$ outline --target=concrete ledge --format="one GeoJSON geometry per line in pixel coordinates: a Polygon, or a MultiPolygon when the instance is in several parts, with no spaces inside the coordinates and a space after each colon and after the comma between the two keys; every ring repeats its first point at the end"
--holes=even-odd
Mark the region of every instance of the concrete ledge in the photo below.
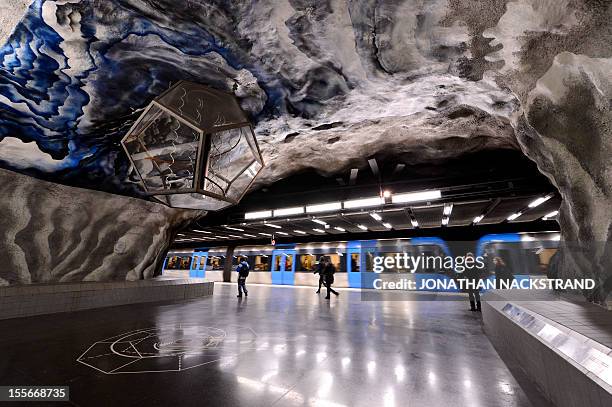
{"type": "Polygon", "coordinates": [[[545,397],[558,407],[581,407],[585,406],[600,407],[612,406],[612,353],[611,349],[576,332],[515,303],[504,301],[488,301],[483,304],[483,316],[485,332],[506,364],[520,367],[528,378],[537,386],[545,397]]]}
{"type": "Polygon", "coordinates": [[[5,319],[74,311],[130,304],[163,301],[183,300],[213,295],[214,283],[195,279],[177,279],[175,280],[153,280],[102,282],[88,282],[57,284],[47,284],[7,287],[0,287],[0,320],[5,319]]]}

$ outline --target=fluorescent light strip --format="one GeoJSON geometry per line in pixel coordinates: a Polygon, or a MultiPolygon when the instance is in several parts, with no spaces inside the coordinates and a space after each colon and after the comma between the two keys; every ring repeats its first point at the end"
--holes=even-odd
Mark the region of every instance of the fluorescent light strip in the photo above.
{"type": "Polygon", "coordinates": [[[366,231],[369,229],[365,226],[360,224],[358,224],[357,227],[362,230],[366,231]]]}
{"type": "Polygon", "coordinates": [[[512,221],[516,219],[522,215],[522,213],[520,212],[516,213],[515,213],[511,215],[507,218],[508,221],[512,221]]]}
{"type": "Polygon", "coordinates": [[[221,236],[216,235],[213,237],[217,238],[224,239],[228,238],[225,236],[221,236]]]}
{"type": "Polygon", "coordinates": [[[559,211],[554,211],[547,214],[543,217],[543,219],[548,220],[550,218],[556,217],[558,215],[559,211]]]}
{"type": "Polygon", "coordinates": [[[271,237],[272,235],[273,234],[265,233],[259,232],[261,233],[257,233],[260,235],[267,236],[271,237]]]}
{"type": "Polygon", "coordinates": [[[484,217],[484,215],[480,215],[478,216],[473,219],[473,223],[476,224],[480,222],[484,217]]]}
{"type": "Polygon", "coordinates": [[[414,228],[420,227],[419,226],[418,221],[413,219],[411,219],[411,223],[414,228]]]}
{"type": "Polygon", "coordinates": [[[237,231],[244,232],[244,229],[227,226],[223,226],[227,229],[237,231]]]}
{"type": "Polygon", "coordinates": [[[283,232],[276,232],[276,234],[288,236],[290,234],[283,232]]]}
{"type": "Polygon", "coordinates": [[[400,194],[396,194],[392,195],[391,200],[394,204],[398,203],[402,203],[423,201],[439,199],[441,198],[441,191],[437,190],[427,191],[408,193],[400,194]]]}
{"type": "Polygon", "coordinates": [[[383,226],[388,229],[392,229],[392,225],[389,223],[383,223],[383,226]]]}
{"type": "Polygon", "coordinates": [[[292,231],[299,234],[303,234],[303,235],[307,234],[306,232],[299,230],[294,230],[292,231]]]}
{"type": "Polygon", "coordinates": [[[341,232],[345,232],[346,230],[340,227],[334,227],[334,229],[339,231],[341,232]]]}
{"type": "Polygon", "coordinates": [[[286,216],[290,215],[303,214],[304,212],[304,207],[293,207],[289,208],[275,209],[273,211],[273,216],[275,217],[286,216]]]}
{"type": "Polygon", "coordinates": [[[552,195],[546,195],[548,196],[538,198],[530,203],[528,205],[529,208],[534,208],[540,205],[545,202],[551,198],[552,198],[552,195]]]}
{"type": "Polygon", "coordinates": [[[306,207],[306,212],[309,213],[314,213],[330,211],[339,210],[343,207],[342,206],[341,202],[329,202],[331,203],[326,203],[307,206],[306,207]]]}
{"type": "Polygon", "coordinates": [[[211,234],[213,233],[209,231],[197,230],[195,230],[195,229],[191,231],[201,233],[207,234],[211,234]]]}
{"type": "Polygon", "coordinates": [[[249,212],[245,213],[245,219],[258,219],[270,217],[272,216],[272,211],[270,210],[263,210],[265,211],[249,212]]]}
{"type": "Polygon", "coordinates": [[[343,207],[346,209],[358,208],[376,206],[382,205],[385,203],[384,198],[378,197],[374,197],[370,198],[366,198],[346,201],[343,202],[343,207]]]}
{"type": "Polygon", "coordinates": [[[246,234],[245,232],[244,236],[248,237],[252,237],[253,238],[257,237],[257,236],[249,234],[246,234]]]}
{"type": "Polygon", "coordinates": [[[227,235],[230,237],[241,239],[242,237],[241,236],[233,235],[227,235]]]}
{"type": "Polygon", "coordinates": [[[321,233],[325,233],[325,232],[324,230],[315,228],[316,229],[312,229],[313,231],[321,233]]]}
{"type": "Polygon", "coordinates": [[[282,229],[282,227],[278,225],[273,224],[265,223],[265,226],[271,227],[277,229],[282,229]]]}
{"type": "Polygon", "coordinates": [[[321,220],[317,219],[312,219],[313,222],[320,224],[324,226],[328,225],[327,224],[327,223],[321,220]]]}
{"type": "Polygon", "coordinates": [[[443,226],[447,226],[449,222],[449,218],[448,216],[444,216],[442,219],[442,224],[443,226]]]}
{"type": "Polygon", "coordinates": [[[370,213],[370,216],[376,220],[381,222],[382,218],[379,214],[375,213],[370,213]]]}

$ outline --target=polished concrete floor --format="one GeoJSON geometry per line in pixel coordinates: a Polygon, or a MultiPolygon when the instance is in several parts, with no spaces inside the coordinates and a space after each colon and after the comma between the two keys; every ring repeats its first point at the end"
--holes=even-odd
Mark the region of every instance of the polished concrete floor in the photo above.
{"type": "Polygon", "coordinates": [[[427,297],[428,301],[400,302],[361,302],[360,292],[344,290],[329,301],[314,293],[312,288],[251,286],[248,299],[237,300],[234,285],[217,284],[213,297],[181,303],[125,306],[67,314],[0,321],[0,385],[69,385],[72,405],[87,406],[414,406],[540,406],[546,403],[527,385],[520,386],[483,333],[479,315],[467,311],[465,303],[427,297]]]}

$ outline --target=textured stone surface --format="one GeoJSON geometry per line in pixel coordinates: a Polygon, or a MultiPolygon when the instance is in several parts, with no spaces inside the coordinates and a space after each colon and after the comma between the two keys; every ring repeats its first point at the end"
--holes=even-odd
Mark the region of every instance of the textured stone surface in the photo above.
{"type": "Polygon", "coordinates": [[[197,211],[181,211],[143,200],[54,184],[0,169],[0,212],[0,256],[2,263],[0,270],[0,285],[48,282],[127,280],[134,280],[151,277],[163,258],[165,252],[177,229],[202,214],[197,211]]]}

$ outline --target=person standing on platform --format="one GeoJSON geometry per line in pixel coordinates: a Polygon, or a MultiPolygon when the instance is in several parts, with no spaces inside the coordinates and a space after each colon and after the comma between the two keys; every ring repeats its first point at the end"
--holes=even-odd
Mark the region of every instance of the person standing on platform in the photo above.
{"type": "Polygon", "coordinates": [[[323,271],[325,278],[325,283],[327,290],[327,294],[326,299],[330,299],[330,293],[334,293],[337,297],[339,294],[338,292],[332,289],[332,285],[334,282],[334,275],[336,270],[330,259],[327,257],[325,257],[325,263],[323,271]]]}
{"type": "Polygon", "coordinates": [[[245,297],[248,296],[248,292],[246,288],[246,280],[249,274],[250,267],[247,261],[244,258],[239,264],[236,270],[238,273],[238,293],[237,297],[242,298],[242,292],[244,292],[245,297]]]}
{"type": "MultiPolygon", "coordinates": [[[[481,312],[481,304],[480,293],[478,288],[469,288],[465,291],[467,291],[469,297],[470,307],[470,311],[474,311],[481,312]]],[[[477,285],[480,278],[480,270],[476,267],[467,268],[464,272],[464,278],[472,284],[477,285]]],[[[471,252],[467,252],[465,258],[474,258],[474,256],[471,252]]]]}
{"type": "Polygon", "coordinates": [[[514,279],[514,276],[507,266],[503,259],[500,257],[494,257],[493,260],[494,266],[494,270],[496,281],[496,288],[501,289],[507,287],[509,287],[514,279]],[[504,287],[501,286],[503,281],[504,287]]]}

